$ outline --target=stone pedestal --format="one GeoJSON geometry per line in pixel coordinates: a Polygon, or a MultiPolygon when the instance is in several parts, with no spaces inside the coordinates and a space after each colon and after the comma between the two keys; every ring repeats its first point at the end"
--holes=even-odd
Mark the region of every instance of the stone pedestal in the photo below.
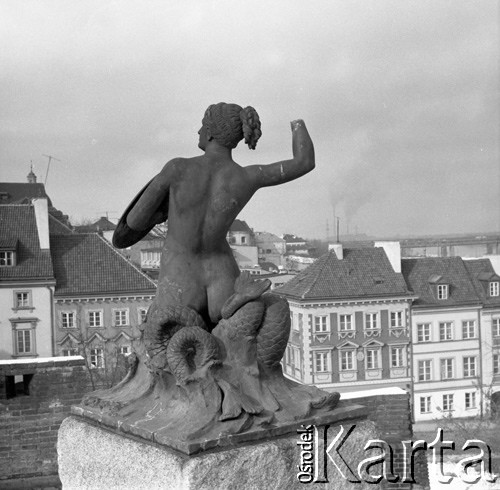
{"type": "MultiPolygon", "coordinates": [[[[332,463],[328,463],[328,483],[309,484],[305,486],[297,480],[298,466],[301,461],[301,448],[296,430],[280,437],[235,446],[189,456],[168,448],[115,432],[78,417],[68,417],[60,427],[58,444],[59,474],[64,489],[99,489],[122,488],[147,489],[211,489],[290,489],[319,488],[323,489],[374,488],[366,483],[351,483],[341,477],[332,463]]],[[[356,428],[342,447],[341,455],[356,472],[357,463],[366,458],[363,448],[366,442],[378,436],[375,423],[359,419],[333,421],[329,430],[331,437],[336,437],[342,424],[349,426],[355,424],[356,428]]]]}

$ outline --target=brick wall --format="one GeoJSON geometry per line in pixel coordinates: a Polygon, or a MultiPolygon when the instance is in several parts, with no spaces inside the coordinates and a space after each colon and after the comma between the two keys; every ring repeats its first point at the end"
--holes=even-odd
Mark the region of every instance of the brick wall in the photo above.
{"type": "Polygon", "coordinates": [[[63,419],[69,415],[71,405],[80,402],[84,392],[89,391],[88,379],[83,358],[42,358],[30,360],[0,360],[0,488],[16,488],[8,483],[26,478],[53,476],[57,479],[57,455],[56,446],[58,429],[63,419]]]}
{"type": "Polygon", "coordinates": [[[410,405],[410,395],[406,393],[401,394],[379,395],[355,398],[349,401],[370,407],[368,418],[376,424],[380,432],[381,439],[387,442],[394,449],[394,473],[400,477],[398,482],[390,483],[384,480],[381,483],[381,488],[394,489],[405,489],[428,488],[429,484],[426,455],[422,450],[415,453],[414,475],[415,484],[401,481],[404,471],[403,445],[401,441],[413,439],[410,405]]]}

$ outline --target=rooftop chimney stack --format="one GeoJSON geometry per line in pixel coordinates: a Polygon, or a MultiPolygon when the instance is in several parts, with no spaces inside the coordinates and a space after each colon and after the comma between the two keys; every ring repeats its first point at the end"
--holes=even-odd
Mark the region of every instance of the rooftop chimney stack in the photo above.
{"type": "Polygon", "coordinates": [[[383,248],[390,263],[395,273],[401,273],[401,249],[400,242],[394,241],[380,241],[374,243],[374,247],[378,247],[383,248]]]}
{"type": "Polygon", "coordinates": [[[46,198],[38,198],[32,200],[34,208],[37,228],[40,245],[41,250],[50,250],[49,229],[49,222],[48,207],[48,203],[46,198]]]}
{"type": "Polygon", "coordinates": [[[337,243],[333,244],[329,244],[328,251],[332,250],[334,251],[336,255],[338,260],[343,260],[343,247],[341,243],[337,243]]]}

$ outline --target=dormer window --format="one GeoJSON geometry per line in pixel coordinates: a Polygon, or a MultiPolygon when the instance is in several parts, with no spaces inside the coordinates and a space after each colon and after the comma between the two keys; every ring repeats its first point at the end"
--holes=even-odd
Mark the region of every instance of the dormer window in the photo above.
{"type": "Polygon", "coordinates": [[[437,296],[438,300],[444,300],[448,299],[449,291],[449,289],[448,284],[438,284],[437,287],[437,296]]]}
{"type": "Polygon", "coordinates": [[[489,283],[489,295],[492,296],[499,296],[500,294],[500,282],[498,281],[493,281],[489,283]]]}
{"type": "Polygon", "coordinates": [[[0,267],[5,267],[14,266],[15,264],[15,252],[11,250],[7,251],[3,250],[5,251],[0,251],[0,267]]]}

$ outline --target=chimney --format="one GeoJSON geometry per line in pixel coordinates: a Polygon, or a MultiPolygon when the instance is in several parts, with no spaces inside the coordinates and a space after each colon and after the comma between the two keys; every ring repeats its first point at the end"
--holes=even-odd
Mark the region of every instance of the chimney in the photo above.
{"type": "Polygon", "coordinates": [[[383,248],[390,262],[393,269],[395,273],[401,273],[401,251],[400,242],[394,241],[395,242],[386,241],[374,242],[374,247],[378,247],[383,248]]]}
{"type": "Polygon", "coordinates": [[[329,244],[328,249],[329,251],[332,250],[334,251],[338,259],[339,260],[343,260],[343,247],[341,243],[336,243],[334,244],[329,244]]]}
{"type": "Polygon", "coordinates": [[[46,198],[37,198],[32,200],[34,208],[37,228],[40,245],[41,250],[50,250],[49,233],[49,226],[48,207],[48,203],[46,198]]]}

